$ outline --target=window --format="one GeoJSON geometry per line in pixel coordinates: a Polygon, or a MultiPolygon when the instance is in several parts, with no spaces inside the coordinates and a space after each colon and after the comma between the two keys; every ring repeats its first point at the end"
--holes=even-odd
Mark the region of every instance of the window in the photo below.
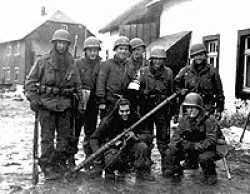
{"type": "Polygon", "coordinates": [[[62,29],[67,30],[68,30],[68,25],[64,24],[61,25],[62,29]]]}
{"type": "Polygon", "coordinates": [[[20,55],[20,42],[17,42],[17,43],[14,48],[14,55],[16,56],[20,55]]]}
{"type": "Polygon", "coordinates": [[[4,67],[3,69],[4,81],[10,81],[10,77],[11,79],[10,74],[10,68],[8,67],[4,67]]]}
{"type": "Polygon", "coordinates": [[[250,99],[250,29],[246,29],[246,30],[238,30],[237,55],[236,73],[236,77],[235,92],[236,98],[246,99],[250,99]]]}
{"type": "Polygon", "coordinates": [[[14,78],[15,81],[18,81],[19,73],[19,67],[15,67],[15,71],[14,78]]]}
{"type": "Polygon", "coordinates": [[[218,33],[217,35],[213,35],[205,36],[203,38],[203,42],[205,45],[207,50],[208,62],[208,63],[212,65],[218,70],[219,70],[219,50],[220,36],[218,33]]]}

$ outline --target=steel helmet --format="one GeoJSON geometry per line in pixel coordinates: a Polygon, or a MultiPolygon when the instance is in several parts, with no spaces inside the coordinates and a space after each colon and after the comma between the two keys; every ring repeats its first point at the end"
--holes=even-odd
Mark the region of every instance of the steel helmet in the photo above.
{"type": "Polygon", "coordinates": [[[86,40],[85,38],[84,45],[84,49],[83,47],[84,50],[88,48],[99,48],[97,49],[101,50],[100,43],[100,42],[96,37],[92,36],[88,37],[86,40]]]}
{"type": "Polygon", "coordinates": [[[143,41],[142,39],[138,38],[134,38],[130,41],[131,49],[133,50],[138,47],[143,46],[145,49],[146,45],[143,41]]]}
{"type": "Polygon", "coordinates": [[[71,43],[70,37],[70,33],[66,30],[62,29],[59,29],[55,31],[51,40],[51,42],[53,42],[59,40],[67,41],[67,42],[71,43]]]}
{"type": "Polygon", "coordinates": [[[165,50],[162,48],[153,48],[150,53],[150,58],[149,59],[153,58],[162,59],[166,59],[167,58],[165,50]]]}
{"type": "Polygon", "coordinates": [[[190,52],[190,56],[192,56],[203,52],[206,53],[206,48],[204,44],[200,43],[199,44],[195,44],[191,46],[190,52]]]}
{"type": "Polygon", "coordinates": [[[204,104],[203,103],[202,97],[197,93],[192,92],[186,95],[184,100],[182,104],[182,106],[191,106],[196,107],[200,109],[203,109],[204,104]]]}
{"type": "Polygon", "coordinates": [[[129,49],[131,47],[130,44],[128,37],[124,36],[121,36],[115,41],[113,49],[114,51],[118,46],[123,45],[129,46],[129,49]]]}

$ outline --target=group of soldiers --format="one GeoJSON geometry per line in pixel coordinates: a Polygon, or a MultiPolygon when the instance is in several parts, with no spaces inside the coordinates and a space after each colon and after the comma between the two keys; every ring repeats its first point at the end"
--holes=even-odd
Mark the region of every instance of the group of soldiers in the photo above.
{"type": "Polygon", "coordinates": [[[184,169],[197,169],[201,165],[204,183],[213,184],[217,181],[215,162],[218,157],[216,153],[216,143],[219,138],[220,130],[216,120],[220,119],[224,106],[224,96],[220,77],[216,69],[207,63],[206,47],[202,44],[192,45],[190,52],[190,64],[186,65],[174,78],[173,73],[166,63],[166,51],[161,48],[153,48],[150,52],[149,60],[145,59],[146,44],[139,37],[131,40],[124,36],[118,37],[114,44],[114,57],[103,62],[98,54],[101,49],[100,40],[94,37],[88,37],[83,44],[83,56],[79,59],[74,59],[68,50],[71,43],[70,32],[60,29],[55,31],[51,40],[53,47],[49,53],[37,61],[32,68],[25,84],[25,94],[30,103],[30,108],[38,114],[41,128],[41,155],[39,159],[39,164],[46,179],[59,179],[65,171],[75,166],[75,155],[78,150],[79,139],[82,127],[84,131],[83,149],[86,159],[106,143],[118,135],[175,92],[180,92],[179,98],[168,104],[147,120],[128,133],[124,141],[118,142],[85,169],[92,177],[101,176],[105,171],[105,178],[112,179],[119,175],[121,177],[134,170],[138,179],[149,180],[155,179],[151,172],[151,152],[154,146],[153,141],[156,137],[156,142],[161,158],[161,169],[163,177],[170,177],[182,174],[184,169]],[[170,122],[172,118],[176,118],[178,114],[179,125],[170,139],[170,122]],[[206,112],[211,112],[214,117],[202,119],[206,112]],[[97,126],[98,114],[101,120],[97,126]],[[156,129],[156,135],[154,135],[154,125],[156,129]],[[181,160],[185,160],[183,164],[179,164],[181,160]]]}

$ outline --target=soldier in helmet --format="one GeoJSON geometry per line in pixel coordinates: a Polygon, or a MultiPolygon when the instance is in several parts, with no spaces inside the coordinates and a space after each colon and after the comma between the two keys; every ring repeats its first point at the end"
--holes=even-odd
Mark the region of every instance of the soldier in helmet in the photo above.
{"type": "MultiPolygon", "coordinates": [[[[84,131],[85,135],[83,144],[83,148],[86,156],[87,157],[92,154],[92,151],[89,144],[89,137],[94,131],[96,127],[97,120],[98,110],[96,103],[95,88],[96,80],[97,76],[100,66],[101,59],[99,55],[99,51],[101,50],[100,44],[100,40],[93,36],[89,36],[84,42],[84,57],[80,58],[81,59],[76,60],[76,65],[78,69],[80,74],[83,91],[84,107],[84,113],[82,114],[78,112],[76,116],[75,131],[75,138],[74,144],[77,152],[77,147],[82,126],[84,126],[84,131]]],[[[75,164],[75,160],[73,155],[70,162],[71,166],[75,164]]]]}
{"type": "Polygon", "coordinates": [[[129,39],[125,36],[121,36],[115,41],[113,50],[116,52],[113,58],[106,61],[100,66],[100,72],[99,70],[96,86],[96,91],[97,101],[99,105],[99,109],[101,112],[101,118],[106,115],[114,108],[115,102],[119,99],[119,95],[123,95],[125,90],[130,82],[132,78],[131,66],[127,63],[127,59],[130,51],[130,46],[129,39]]]}
{"type": "Polygon", "coordinates": [[[187,94],[181,106],[181,116],[177,130],[173,134],[171,141],[169,145],[170,148],[166,154],[167,158],[166,169],[163,175],[167,177],[171,176],[180,175],[183,173],[183,169],[181,165],[180,166],[180,161],[188,158],[189,161],[193,161],[196,165],[192,169],[199,168],[198,163],[199,163],[202,169],[202,182],[209,184],[215,184],[217,180],[215,161],[217,158],[216,151],[217,133],[219,125],[215,122],[214,117],[207,118],[209,119],[204,119],[204,114],[205,114],[203,101],[200,95],[194,92],[187,94]]]}
{"type": "Polygon", "coordinates": [[[129,84],[126,93],[126,97],[130,100],[131,104],[131,111],[135,111],[138,113],[139,87],[140,73],[141,69],[145,66],[148,66],[148,62],[144,57],[146,45],[141,38],[134,38],[130,41],[131,49],[132,53],[128,60],[128,63],[130,63],[132,68],[133,68],[133,78],[131,82],[129,84]]]}
{"type": "MultiPolygon", "coordinates": [[[[144,115],[156,106],[162,102],[162,101],[173,93],[173,73],[171,69],[165,66],[166,54],[165,50],[161,48],[153,48],[151,51],[149,61],[150,59],[150,65],[142,70],[140,81],[140,91],[142,98],[140,101],[141,102],[140,109],[141,115],[144,115]]],[[[161,155],[161,163],[162,173],[165,169],[164,162],[166,160],[165,153],[168,148],[168,144],[170,140],[170,121],[171,117],[170,112],[170,106],[168,106],[162,110],[158,112],[146,121],[146,128],[150,130],[151,140],[149,137],[147,141],[150,148],[149,155],[151,155],[151,150],[153,146],[152,142],[153,138],[154,123],[156,127],[156,140],[157,146],[161,155]]]]}
{"type": "Polygon", "coordinates": [[[70,141],[72,138],[73,132],[71,127],[72,105],[72,95],[77,94],[80,99],[78,108],[81,112],[83,109],[80,77],[74,64],[72,55],[69,53],[68,49],[71,42],[70,35],[68,31],[61,29],[54,31],[52,41],[53,47],[49,54],[42,57],[32,68],[25,84],[25,93],[27,98],[30,102],[30,108],[38,114],[41,127],[41,156],[39,162],[39,164],[44,174],[46,179],[55,179],[60,177],[59,172],[64,169],[65,171],[66,161],[75,150],[70,145],[70,141]],[[57,133],[56,140],[56,146],[54,146],[55,132],[57,133]]]}
{"type": "Polygon", "coordinates": [[[175,78],[175,85],[177,90],[184,89],[188,89],[191,91],[199,93],[202,97],[204,102],[205,111],[209,111],[215,107],[215,116],[219,119],[221,118],[221,114],[224,109],[224,102],[225,98],[221,81],[219,74],[215,68],[211,65],[207,63],[206,49],[203,44],[196,44],[191,47],[190,55],[191,63],[189,66],[186,66],[182,69],[180,71],[175,78]]]}

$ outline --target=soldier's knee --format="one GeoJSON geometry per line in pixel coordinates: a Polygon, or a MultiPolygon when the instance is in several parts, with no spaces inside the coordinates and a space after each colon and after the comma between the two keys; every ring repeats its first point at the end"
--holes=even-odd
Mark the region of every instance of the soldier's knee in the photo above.
{"type": "Polygon", "coordinates": [[[140,152],[144,152],[145,151],[149,148],[146,143],[142,142],[138,143],[136,145],[136,150],[140,152]]]}

